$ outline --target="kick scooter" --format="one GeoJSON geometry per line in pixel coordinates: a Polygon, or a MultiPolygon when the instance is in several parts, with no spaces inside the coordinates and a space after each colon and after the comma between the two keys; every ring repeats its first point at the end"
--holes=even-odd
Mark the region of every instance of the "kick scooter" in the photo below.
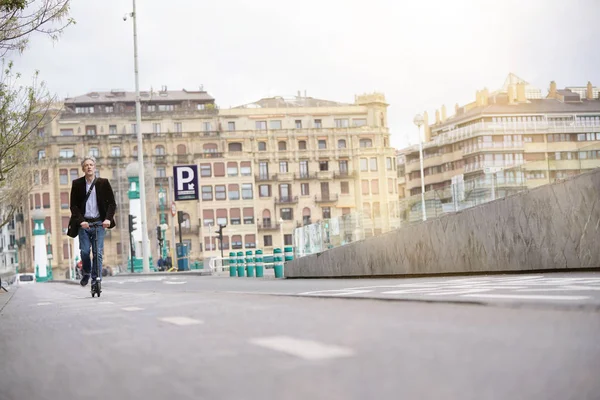
{"type": "Polygon", "coordinates": [[[101,278],[101,276],[98,276],[98,262],[97,258],[98,246],[97,234],[98,230],[98,226],[96,223],[93,225],[95,230],[94,234],[95,240],[95,251],[93,255],[94,257],[92,268],[95,270],[97,279],[93,282],[92,280],[91,287],[91,293],[92,297],[100,297],[102,291],[101,288],[101,281],[97,278],[101,278]]]}

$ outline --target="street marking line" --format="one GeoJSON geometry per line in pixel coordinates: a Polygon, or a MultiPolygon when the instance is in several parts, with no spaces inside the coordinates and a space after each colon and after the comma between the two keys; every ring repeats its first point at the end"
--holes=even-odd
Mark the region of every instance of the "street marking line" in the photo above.
{"type": "Polygon", "coordinates": [[[493,289],[485,288],[481,288],[479,289],[468,289],[457,291],[452,291],[444,292],[442,291],[434,293],[427,293],[427,295],[432,296],[456,295],[463,295],[473,293],[485,292],[493,289]]]}
{"type": "Polygon", "coordinates": [[[184,281],[180,281],[182,282],[176,281],[165,281],[162,283],[166,284],[177,285],[181,284],[185,284],[188,282],[184,281]]]}
{"type": "Polygon", "coordinates": [[[37,306],[45,306],[50,305],[53,303],[47,302],[40,302],[42,303],[37,303],[37,306]]]}
{"type": "Polygon", "coordinates": [[[566,295],[562,296],[558,295],[538,295],[498,294],[466,294],[461,297],[471,297],[497,299],[507,299],[530,300],[568,300],[572,301],[589,299],[589,296],[574,296],[566,295]]]}
{"type": "Polygon", "coordinates": [[[143,308],[135,307],[125,307],[123,308],[122,309],[122,310],[131,312],[132,311],[139,311],[144,310],[143,308]]]}
{"type": "Polygon", "coordinates": [[[167,317],[165,318],[159,318],[159,320],[170,323],[176,325],[183,326],[201,324],[203,323],[203,321],[190,318],[186,317],[167,317]]]}
{"type": "Polygon", "coordinates": [[[308,360],[316,360],[329,359],[341,357],[349,357],[354,355],[354,350],[338,346],[325,344],[314,341],[298,339],[286,336],[274,336],[272,337],[264,337],[251,339],[249,342],[252,344],[273,350],[285,353],[308,360]]]}
{"type": "Polygon", "coordinates": [[[328,296],[341,296],[359,294],[372,292],[372,290],[361,290],[339,289],[332,289],[330,290],[324,290],[320,291],[308,292],[299,293],[298,295],[309,296],[313,295],[328,296]]]}

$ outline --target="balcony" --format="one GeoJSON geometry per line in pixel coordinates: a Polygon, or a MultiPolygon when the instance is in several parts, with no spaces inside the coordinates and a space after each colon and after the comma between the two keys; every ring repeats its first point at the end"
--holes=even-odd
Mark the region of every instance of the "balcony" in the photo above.
{"type": "Polygon", "coordinates": [[[356,175],[355,171],[337,171],[339,172],[334,172],[334,179],[347,179],[354,178],[357,176],[356,175]]]}
{"type": "Polygon", "coordinates": [[[258,182],[264,182],[277,181],[277,175],[275,174],[271,175],[265,174],[261,174],[259,175],[255,175],[255,181],[258,182]]]}
{"type": "Polygon", "coordinates": [[[155,177],[155,185],[160,186],[168,186],[168,177],[155,177]]]}
{"type": "Polygon", "coordinates": [[[322,203],[333,203],[337,202],[339,198],[339,194],[331,194],[327,195],[316,195],[315,197],[315,201],[317,204],[322,203]]]}
{"type": "Polygon", "coordinates": [[[167,164],[167,156],[165,155],[154,155],[154,162],[157,164],[167,164]]]}
{"type": "Polygon", "coordinates": [[[465,173],[473,172],[481,170],[494,169],[498,168],[501,169],[511,168],[519,166],[523,164],[523,161],[485,161],[483,162],[478,162],[470,164],[466,164],[464,168],[465,173]]]}
{"type": "Polygon", "coordinates": [[[221,152],[205,152],[203,153],[195,153],[194,156],[196,158],[204,159],[208,159],[223,158],[223,153],[221,152]]]}
{"type": "Polygon", "coordinates": [[[294,204],[298,203],[298,196],[288,196],[284,197],[279,197],[281,198],[275,197],[275,203],[278,204],[294,204]]]}
{"type": "Polygon", "coordinates": [[[472,145],[466,145],[462,150],[463,155],[466,155],[484,151],[505,150],[523,150],[523,142],[483,142],[472,145]]]}
{"type": "Polygon", "coordinates": [[[261,224],[259,222],[258,227],[258,231],[279,231],[280,229],[280,224],[267,223],[261,224]]]}
{"type": "Polygon", "coordinates": [[[307,172],[302,172],[294,174],[294,178],[297,180],[308,180],[317,179],[317,174],[315,173],[312,174],[307,172]]]}
{"type": "Polygon", "coordinates": [[[189,157],[187,154],[177,154],[176,157],[176,162],[179,164],[186,164],[190,162],[189,157]]]}
{"type": "Polygon", "coordinates": [[[276,180],[282,182],[289,182],[293,180],[294,178],[294,174],[292,173],[278,173],[280,174],[276,174],[276,180]]]}
{"type": "Polygon", "coordinates": [[[317,174],[317,179],[324,180],[329,180],[333,179],[334,174],[333,171],[318,171],[317,174]]]}

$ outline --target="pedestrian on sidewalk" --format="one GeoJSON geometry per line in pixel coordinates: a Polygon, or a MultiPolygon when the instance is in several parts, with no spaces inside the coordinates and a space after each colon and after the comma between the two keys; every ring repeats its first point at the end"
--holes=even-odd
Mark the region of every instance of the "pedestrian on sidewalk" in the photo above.
{"type": "Polygon", "coordinates": [[[86,286],[91,276],[93,284],[102,279],[102,266],[105,230],[115,228],[114,216],[117,208],[112,188],[108,179],[96,177],[96,160],[92,157],[85,157],[81,164],[85,176],[73,180],[70,197],[70,204],[71,216],[68,233],[70,237],[79,236],[80,252],[83,274],[80,284],[86,286]],[[90,246],[93,252],[93,269],[90,257],[90,246]]]}

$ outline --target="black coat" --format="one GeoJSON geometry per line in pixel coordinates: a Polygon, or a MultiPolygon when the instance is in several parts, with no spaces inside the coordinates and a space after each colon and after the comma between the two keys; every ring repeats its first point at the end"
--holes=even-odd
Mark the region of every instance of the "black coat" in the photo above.
{"type": "MultiPolygon", "coordinates": [[[[69,230],[75,230],[75,237],[81,223],[85,220],[84,216],[85,210],[85,198],[87,193],[86,189],[85,176],[84,176],[74,180],[73,179],[70,197],[70,204],[71,216],[69,224],[69,230]]],[[[110,229],[116,226],[114,219],[117,206],[114,197],[113,191],[108,179],[100,178],[96,178],[95,190],[98,208],[102,221],[106,220],[110,220],[110,229]]]]}

